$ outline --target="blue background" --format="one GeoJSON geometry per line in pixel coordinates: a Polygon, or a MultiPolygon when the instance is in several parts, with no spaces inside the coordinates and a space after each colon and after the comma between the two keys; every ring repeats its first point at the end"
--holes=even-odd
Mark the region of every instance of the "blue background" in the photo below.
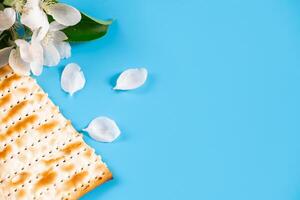
{"type": "Polygon", "coordinates": [[[221,200],[293,200],[300,199],[300,95],[299,91],[300,69],[300,2],[296,0],[119,0],[93,0],[75,1],[67,0],[68,3],[97,18],[104,19],[114,18],[115,20],[107,36],[97,41],[73,45],[71,58],[62,62],[57,68],[47,68],[38,81],[66,116],[70,119],[78,130],[84,129],[93,118],[104,115],[113,118],[119,125],[123,135],[112,144],[105,144],[94,141],[85,134],[84,139],[101,155],[114,174],[114,180],[94,190],[81,199],[86,200],[144,200],[163,199],[180,200],[184,199],[221,200]],[[60,75],[65,63],[75,62],[81,65],[87,80],[86,87],[71,98],[60,89],[60,75]],[[146,67],[149,71],[149,79],[143,87],[134,91],[124,92],[114,92],[112,88],[119,73],[130,67],[146,67]]]}

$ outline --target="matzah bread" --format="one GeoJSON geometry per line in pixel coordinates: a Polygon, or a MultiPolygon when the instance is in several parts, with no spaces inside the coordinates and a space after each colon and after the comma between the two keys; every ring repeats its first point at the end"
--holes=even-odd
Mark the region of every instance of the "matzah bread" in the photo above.
{"type": "Polygon", "coordinates": [[[70,200],[77,199],[95,187],[103,183],[112,178],[112,175],[99,156],[95,154],[93,149],[84,142],[81,135],[72,127],[70,121],[66,120],[59,110],[51,101],[38,85],[35,80],[28,76],[19,76],[14,73],[9,66],[0,68],[0,200],[29,200],[33,199],[40,200],[70,200]]]}

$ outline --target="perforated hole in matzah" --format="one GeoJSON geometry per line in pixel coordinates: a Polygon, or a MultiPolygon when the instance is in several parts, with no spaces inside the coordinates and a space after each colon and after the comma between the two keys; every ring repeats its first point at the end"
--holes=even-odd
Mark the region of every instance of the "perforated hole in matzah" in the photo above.
{"type": "Polygon", "coordinates": [[[63,117],[59,110],[32,78],[27,76],[21,77],[13,73],[8,65],[0,69],[0,199],[45,199],[49,200],[64,199],[76,199],[95,187],[112,178],[111,174],[99,156],[95,154],[93,149],[88,146],[83,140],[81,135],[72,126],[70,122],[63,117]]]}

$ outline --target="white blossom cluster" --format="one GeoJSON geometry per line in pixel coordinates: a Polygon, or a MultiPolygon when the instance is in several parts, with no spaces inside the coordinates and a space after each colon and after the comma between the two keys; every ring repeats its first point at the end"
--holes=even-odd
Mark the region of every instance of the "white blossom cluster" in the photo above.
{"type": "Polygon", "coordinates": [[[70,57],[71,53],[71,45],[66,41],[68,38],[65,33],[61,31],[67,27],[75,25],[81,21],[81,15],[78,10],[71,6],[51,0],[14,0],[11,7],[7,7],[0,11],[0,38],[4,31],[10,31],[14,37],[8,46],[0,50],[0,67],[4,65],[9,64],[17,74],[24,75],[29,75],[31,71],[36,76],[41,75],[44,66],[56,66],[61,59],[70,57]],[[21,27],[30,31],[29,37],[25,34],[19,34],[17,30],[21,27]]]}

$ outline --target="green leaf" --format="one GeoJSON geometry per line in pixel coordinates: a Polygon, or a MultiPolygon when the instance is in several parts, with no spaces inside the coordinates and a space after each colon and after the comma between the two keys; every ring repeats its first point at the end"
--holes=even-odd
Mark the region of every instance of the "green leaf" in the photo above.
{"type": "Polygon", "coordinates": [[[0,36],[0,49],[10,46],[12,45],[10,43],[11,39],[11,35],[9,31],[3,31],[0,36]]]}
{"type": "Polygon", "coordinates": [[[15,0],[4,0],[3,3],[4,5],[9,6],[13,6],[15,2],[15,0]]]}
{"type": "Polygon", "coordinates": [[[0,4],[0,10],[4,10],[5,7],[4,6],[1,2],[0,4]]]}
{"type": "Polygon", "coordinates": [[[75,42],[80,42],[93,40],[102,37],[107,33],[109,26],[112,22],[111,20],[107,21],[103,21],[94,19],[82,13],[81,14],[82,17],[80,22],[74,26],[68,27],[62,31],[68,36],[68,40],[66,41],[75,42]]]}

